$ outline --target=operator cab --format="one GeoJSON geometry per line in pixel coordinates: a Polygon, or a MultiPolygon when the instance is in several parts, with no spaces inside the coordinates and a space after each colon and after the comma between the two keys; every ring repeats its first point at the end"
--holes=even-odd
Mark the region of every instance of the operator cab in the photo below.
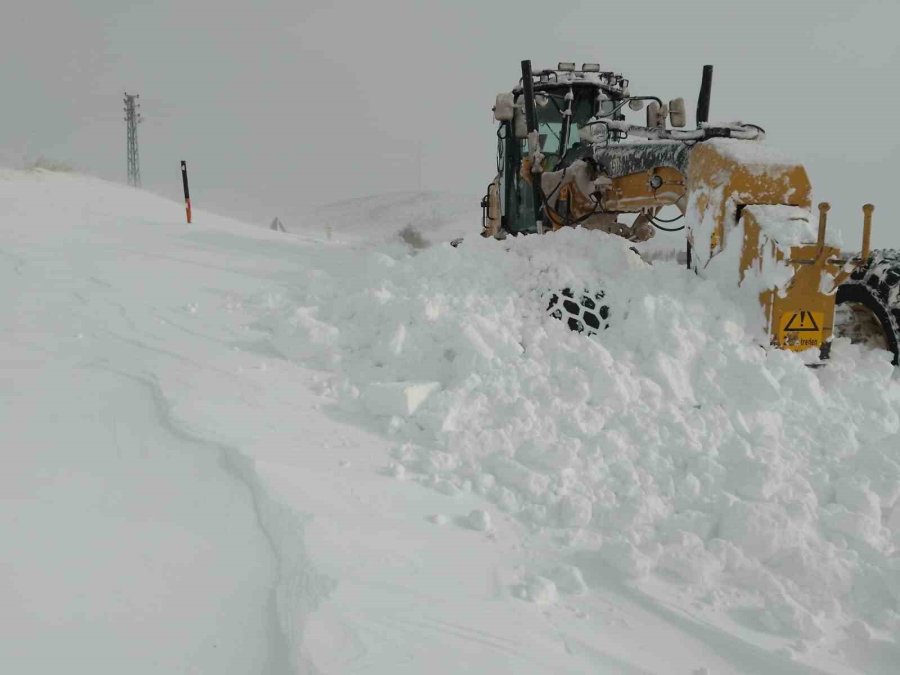
{"type": "MultiPolygon", "coordinates": [[[[598,119],[615,120],[625,119],[620,111],[626,102],[628,83],[619,73],[601,72],[598,64],[583,64],[581,71],[575,71],[575,63],[560,63],[557,69],[542,70],[533,74],[535,108],[544,171],[558,171],[577,159],[590,156],[589,123],[598,119]]],[[[528,155],[527,128],[525,118],[522,80],[512,92],[498,95],[494,116],[500,122],[497,133],[498,139],[499,200],[503,229],[510,233],[535,233],[536,225],[532,189],[520,174],[522,159],[528,155]]]]}

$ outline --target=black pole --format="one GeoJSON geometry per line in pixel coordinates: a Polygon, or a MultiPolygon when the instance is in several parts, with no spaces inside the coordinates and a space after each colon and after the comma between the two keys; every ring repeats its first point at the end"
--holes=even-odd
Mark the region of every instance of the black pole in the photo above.
{"type": "Polygon", "coordinates": [[[186,161],[182,160],[181,163],[181,168],[183,183],[187,223],[190,224],[192,216],[191,211],[191,205],[189,191],[187,170],[186,165],[186,161]]]}
{"type": "MultiPolygon", "coordinates": [[[[533,85],[532,70],[530,59],[521,61],[523,89],[527,130],[530,136],[537,131],[537,126],[533,85]]],[[[537,232],[543,235],[543,223],[540,213],[542,203],[541,192],[539,182],[541,173],[536,173],[532,166],[532,195],[537,232]]],[[[539,136],[536,143],[540,144],[539,136]]]]}
{"type": "Polygon", "coordinates": [[[698,98],[696,117],[697,128],[700,128],[702,124],[709,121],[709,113],[711,90],[713,74],[713,65],[705,65],[703,69],[701,86],[698,98]]]}

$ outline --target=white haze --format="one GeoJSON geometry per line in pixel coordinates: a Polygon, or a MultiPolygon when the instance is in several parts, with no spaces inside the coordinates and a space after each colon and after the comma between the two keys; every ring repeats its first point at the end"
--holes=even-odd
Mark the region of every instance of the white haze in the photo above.
{"type": "Polygon", "coordinates": [[[742,119],[766,127],[771,142],[807,163],[817,198],[833,202],[833,219],[848,246],[856,246],[862,202],[876,203],[875,244],[900,246],[900,230],[888,215],[900,152],[894,125],[900,55],[894,31],[900,16],[900,6],[893,0],[856,2],[718,2],[566,3],[385,0],[379,3],[264,0],[256,3],[86,0],[77,3],[36,1],[5,8],[0,30],[0,82],[3,88],[0,163],[20,167],[40,157],[67,162],[86,172],[123,182],[125,171],[121,91],[140,92],[145,120],[139,132],[144,187],[176,198],[180,194],[179,159],[189,161],[194,202],[264,224],[277,215],[289,226],[321,204],[367,194],[422,189],[471,195],[475,225],[478,197],[494,172],[494,127],[490,111],[495,93],[513,86],[523,57],[545,66],[560,60],[597,61],[630,77],[633,91],[695,100],[703,63],[716,65],[711,117],[720,120],[742,119]]]}

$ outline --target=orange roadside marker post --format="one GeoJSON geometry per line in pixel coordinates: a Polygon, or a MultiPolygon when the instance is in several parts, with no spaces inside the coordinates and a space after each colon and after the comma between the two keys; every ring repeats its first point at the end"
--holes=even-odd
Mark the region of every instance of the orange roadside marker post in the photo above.
{"type": "Polygon", "coordinates": [[[192,219],[191,206],[189,191],[186,161],[182,160],[181,163],[181,168],[183,183],[183,187],[185,200],[185,204],[187,223],[190,224],[192,219]]]}

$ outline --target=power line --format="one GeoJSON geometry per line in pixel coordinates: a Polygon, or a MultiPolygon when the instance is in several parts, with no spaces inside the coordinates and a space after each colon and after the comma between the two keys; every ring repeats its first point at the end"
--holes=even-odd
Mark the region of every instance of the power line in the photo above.
{"type": "Polygon", "coordinates": [[[126,150],[127,156],[127,162],[128,184],[135,187],[140,187],[141,183],[137,131],[137,126],[142,120],[140,112],[140,104],[136,102],[140,94],[129,95],[126,91],[124,98],[127,146],[126,150]]]}

